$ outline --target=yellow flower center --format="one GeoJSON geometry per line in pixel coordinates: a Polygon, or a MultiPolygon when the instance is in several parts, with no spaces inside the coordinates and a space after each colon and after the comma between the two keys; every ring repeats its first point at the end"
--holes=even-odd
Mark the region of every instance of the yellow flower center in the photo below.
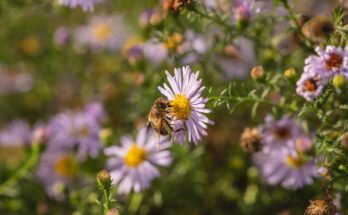
{"type": "Polygon", "coordinates": [[[294,169],[296,169],[300,167],[304,164],[304,160],[300,157],[302,156],[295,157],[290,155],[288,155],[286,159],[286,164],[290,167],[294,169]]]}
{"type": "Polygon", "coordinates": [[[165,44],[168,49],[173,50],[180,45],[183,41],[183,37],[182,35],[178,33],[175,33],[169,37],[165,42],[165,44]]]}
{"type": "Polygon", "coordinates": [[[183,95],[181,94],[179,94],[175,96],[175,97],[170,103],[171,108],[170,109],[172,114],[178,119],[182,119],[186,120],[189,118],[191,109],[189,100],[183,95]]]}
{"type": "Polygon", "coordinates": [[[129,167],[136,167],[142,163],[146,158],[147,156],[146,151],[142,148],[138,146],[135,144],[133,144],[127,153],[124,159],[124,163],[129,167]]]}
{"type": "Polygon", "coordinates": [[[98,40],[103,41],[104,41],[110,36],[111,32],[110,26],[104,23],[102,23],[97,25],[92,29],[93,33],[98,40]]]}
{"type": "Polygon", "coordinates": [[[64,177],[71,177],[75,175],[77,167],[76,164],[76,162],[73,157],[67,155],[63,155],[59,157],[54,166],[54,169],[57,174],[64,177]]]}

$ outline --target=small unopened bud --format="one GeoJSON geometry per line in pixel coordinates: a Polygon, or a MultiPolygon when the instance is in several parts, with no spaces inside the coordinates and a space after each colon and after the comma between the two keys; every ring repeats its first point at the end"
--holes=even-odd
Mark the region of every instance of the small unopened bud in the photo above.
{"type": "Polygon", "coordinates": [[[252,152],[259,151],[261,148],[261,137],[260,132],[258,128],[245,128],[241,136],[240,141],[241,147],[247,152],[252,152]]]}
{"type": "Polygon", "coordinates": [[[264,76],[264,70],[262,66],[255,66],[257,67],[253,67],[251,71],[251,77],[256,80],[262,79],[264,76]]]}
{"type": "Polygon", "coordinates": [[[323,197],[315,198],[311,200],[309,206],[306,208],[305,215],[333,215],[337,213],[337,209],[333,202],[332,198],[328,197],[329,196],[325,196],[323,197]]]}
{"type": "Polygon", "coordinates": [[[112,208],[107,211],[107,215],[119,215],[119,211],[115,208],[112,208]]]}
{"type": "Polygon", "coordinates": [[[344,76],[342,75],[335,75],[332,80],[333,85],[337,88],[341,88],[345,86],[346,81],[344,76]]]}
{"type": "Polygon", "coordinates": [[[32,139],[33,142],[38,143],[43,143],[47,141],[49,134],[49,128],[46,126],[39,126],[41,127],[37,127],[33,132],[32,139]]]}
{"type": "Polygon", "coordinates": [[[243,4],[239,5],[238,6],[234,8],[233,13],[234,11],[234,17],[238,25],[242,27],[242,26],[247,24],[250,18],[251,13],[250,12],[250,7],[248,3],[244,2],[243,4]]]}
{"type": "Polygon", "coordinates": [[[110,128],[102,128],[104,129],[100,130],[99,134],[99,138],[104,142],[105,141],[113,134],[113,130],[110,128]]]}
{"type": "Polygon", "coordinates": [[[284,72],[284,76],[289,79],[291,79],[295,77],[296,76],[296,72],[294,68],[291,67],[291,68],[286,69],[284,72]]]}
{"type": "Polygon", "coordinates": [[[340,138],[341,144],[343,148],[348,149],[348,132],[346,133],[344,133],[340,138]]]}
{"type": "Polygon", "coordinates": [[[109,190],[111,186],[112,181],[109,172],[105,170],[100,170],[102,171],[98,172],[97,177],[97,181],[100,187],[105,190],[109,190]]]}
{"type": "Polygon", "coordinates": [[[305,136],[301,137],[300,137],[296,139],[295,146],[297,150],[301,152],[305,152],[309,151],[312,147],[312,142],[310,138],[305,136]]]}

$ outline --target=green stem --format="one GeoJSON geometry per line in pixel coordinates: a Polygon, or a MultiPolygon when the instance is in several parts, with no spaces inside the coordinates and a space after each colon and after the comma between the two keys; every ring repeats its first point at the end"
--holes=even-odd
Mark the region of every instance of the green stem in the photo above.
{"type": "Polygon", "coordinates": [[[232,100],[241,102],[245,102],[249,101],[252,102],[256,102],[265,104],[273,106],[280,108],[284,108],[290,111],[294,112],[298,111],[297,108],[276,104],[268,100],[267,100],[260,98],[243,97],[231,96],[211,96],[213,97],[209,97],[209,103],[210,101],[219,100],[232,100]]]}
{"type": "Polygon", "coordinates": [[[193,8],[189,9],[193,12],[194,12],[200,16],[204,18],[208,19],[224,27],[230,30],[231,30],[235,29],[233,27],[222,20],[215,16],[212,16],[206,13],[204,13],[201,11],[195,8],[193,8]]]}
{"type": "Polygon", "coordinates": [[[7,194],[6,189],[13,187],[17,182],[19,180],[22,178],[23,178],[35,167],[39,159],[40,144],[38,143],[32,143],[31,148],[31,154],[29,160],[17,171],[8,179],[3,183],[0,186],[0,194],[7,194]]]}
{"type": "Polygon", "coordinates": [[[305,36],[302,30],[302,28],[294,12],[292,7],[289,5],[288,0],[282,0],[283,5],[288,12],[290,20],[293,22],[296,28],[296,30],[305,41],[304,42],[308,49],[313,49],[313,45],[312,41],[305,36]]]}

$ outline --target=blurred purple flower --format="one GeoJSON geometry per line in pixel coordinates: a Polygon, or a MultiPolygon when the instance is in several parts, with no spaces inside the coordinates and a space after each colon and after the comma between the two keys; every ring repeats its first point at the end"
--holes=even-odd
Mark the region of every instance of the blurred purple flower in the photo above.
{"type": "Polygon", "coordinates": [[[121,140],[122,147],[114,146],[105,149],[105,154],[112,157],[107,160],[107,166],[110,171],[111,178],[114,184],[118,184],[118,192],[122,194],[127,194],[134,190],[135,192],[139,192],[149,187],[152,180],[160,175],[160,174],[156,166],[170,166],[172,159],[169,150],[166,149],[170,147],[170,142],[167,137],[161,138],[153,132],[153,130],[146,127],[139,130],[135,140],[129,136],[123,136],[121,140]]]}
{"type": "Polygon", "coordinates": [[[256,61],[255,50],[253,42],[243,37],[239,37],[234,40],[233,44],[230,44],[225,47],[225,55],[218,59],[218,63],[221,68],[228,79],[241,79],[249,77],[250,71],[253,66],[254,66],[256,61]]]}
{"type": "Polygon", "coordinates": [[[77,168],[77,162],[74,157],[74,156],[71,152],[59,150],[46,150],[41,156],[40,160],[36,174],[39,180],[44,186],[46,191],[49,196],[57,200],[64,200],[64,190],[69,189],[72,181],[76,174],[77,168]]]}
{"type": "Polygon", "coordinates": [[[186,134],[187,133],[189,142],[193,141],[196,145],[202,138],[202,137],[207,135],[206,128],[207,130],[207,124],[213,124],[213,122],[207,118],[206,114],[212,111],[204,107],[209,99],[203,98],[201,94],[205,87],[201,86],[202,80],[198,78],[200,72],[192,73],[190,66],[180,68],[174,68],[174,76],[171,76],[168,71],[166,71],[167,79],[170,85],[170,87],[165,83],[163,87],[158,87],[161,93],[167,97],[171,105],[170,111],[173,118],[173,136],[175,140],[181,144],[184,143],[186,134]]]}
{"type": "Polygon", "coordinates": [[[265,124],[261,126],[262,140],[263,148],[266,152],[275,150],[276,152],[279,148],[288,147],[293,148],[296,140],[299,137],[303,134],[301,127],[292,119],[288,116],[283,116],[280,120],[276,120],[270,115],[268,115],[265,120],[265,124]]]}
{"type": "Polygon", "coordinates": [[[77,148],[78,154],[78,159],[83,160],[88,156],[93,157],[97,157],[102,147],[99,137],[100,125],[95,115],[89,113],[85,111],[83,112],[75,112],[67,111],[57,115],[50,121],[50,126],[49,150],[61,149],[65,149],[67,150],[77,148]]]}
{"type": "Polygon", "coordinates": [[[31,130],[29,125],[26,121],[19,119],[15,119],[17,120],[14,120],[7,126],[1,130],[0,131],[0,145],[5,146],[18,146],[29,145],[31,142],[31,130]]]}
{"type": "Polygon", "coordinates": [[[212,45],[212,41],[210,36],[199,34],[190,29],[185,32],[184,38],[185,38],[183,43],[180,48],[181,50],[185,55],[182,61],[183,64],[191,64],[199,60],[210,49],[212,45]]]}
{"type": "Polygon", "coordinates": [[[105,49],[111,51],[115,51],[121,48],[122,45],[128,36],[129,35],[129,31],[124,22],[122,17],[115,15],[111,16],[101,15],[91,17],[88,24],[77,29],[75,35],[75,39],[77,46],[85,46],[90,48],[96,51],[105,49]]]}
{"type": "Polygon", "coordinates": [[[143,47],[145,58],[155,65],[157,65],[161,63],[166,59],[167,59],[169,54],[168,51],[167,47],[163,43],[155,41],[147,41],[143,46],[143,47]]]}
{"type": "Polygon", "coordinates": [[[103,104],[99,102],[92,102],[88,104],[87,104],[85,108],[85,112],[90,118],[95,119],[98,123],[102,122],[104,118],[105,120],[106,115],[103,104]]]}
{"type": "Polygon", "coordinates": [[[313,160],[307,160],[300,154],[293,150],[284,147],[280,149],[269,153],[262,151],[254,154],[253,157],[255,165],[257,166],[263,178],[268,184],[272,185],[281,184],[284,188],[295,190],[304,187],[305,185],[309,185],[313,183],[313,178],[319,175],[317,173],[317,168],[313,160]]]}
{"type": "Polygon", "coordinates": [[[94,6],[97,4],[104,2],[104,0],[58,0],[59,4],[70,7],[71,8],[81,7],[83,10],[84,11],[92,11],[94,10],[94,6]]]}

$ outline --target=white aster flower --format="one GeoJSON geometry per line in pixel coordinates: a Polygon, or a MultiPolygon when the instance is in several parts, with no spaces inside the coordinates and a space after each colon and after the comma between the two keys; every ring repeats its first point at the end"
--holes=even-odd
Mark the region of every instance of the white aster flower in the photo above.
{"type": "Polygon", "coordinates": [[[105,149],[105,154],[111,156],[107,162],[107,166],[110,171],[111,178],[114,184],[118,184],[118,192],[124,194],[130,193],[133,190],[138,192],[149,187],[152,180],[160,175],[159,171],[156,166],[167,166],[171,164],[172,159],[170,153],[167,149],[170,145],[170,142],[168,138],[161,138],[148,128],[143,128],[139,130],[135,140],[129,136],[123,136],[121,139],[122,146],[113,146],[105,149]],[[156,145],[160,142],[159,146],[156,145]]]}
{"type": "Polygon", "coordinates": [[[172,76],[166,71],[167,78],[170,85],[164,84],[164,87],[159,87],[160,92],[167,97],[170,102],[170,113],[173,119],[171,123],[173,127],[173,136],[176,141],[180,143],[184,143],[186,133],[190,142],[192,141],[197,144],[202,138],[202,137],[207,135],[206,128],[207,130],[207,124],[213,124],[213,122],[207,118],[206,113],[210,113],[212,111],[205,107],[208,100],[207,98],[203,98],[201,94],[205,87],[201,87],[202,79],[198,79],[199,73],[200,72],[192,73],[190,67],[186,65],[186,67],[174,69],[174,76],[172,76]]]}

